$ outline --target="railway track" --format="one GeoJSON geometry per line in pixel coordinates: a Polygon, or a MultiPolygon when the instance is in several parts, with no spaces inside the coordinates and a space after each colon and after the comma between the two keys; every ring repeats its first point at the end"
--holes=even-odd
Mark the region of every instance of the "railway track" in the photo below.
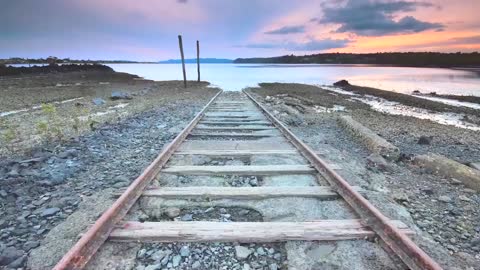
{"type": "Polygon", "coordinates": [[[84,268],[105,242],[151,243],[178,242],[218,242],[263,243],[295,241],[356,241],[375,240],[389,255],[393,264],[401,269],[442,269],[408,237],[413,233],[401,221],[390,220],[364,198],[359,188],[351,186],[303,143],[249,94],[245,93],[232,101],[228,95],[218,93],[205,107],[125,191],[117,200],[89,229],[55,267],[56,270],[84,268]],[[184,221],[183,218],[175,221],[160,221],[158,217],[165,213],[165,203],[182,200],[184,204],[215,205],[257,208],[267,221],[255,222],[184,221]],[[152,218],[139,220],[135,212],[140,209],[152,218]],[[282,205],[296,212],[286,217],[282,211],[282,205]],[[272,203],[280,206],[275,210],[272,203]],[[296,203],[307,205],[292,205],[296,203]]]}

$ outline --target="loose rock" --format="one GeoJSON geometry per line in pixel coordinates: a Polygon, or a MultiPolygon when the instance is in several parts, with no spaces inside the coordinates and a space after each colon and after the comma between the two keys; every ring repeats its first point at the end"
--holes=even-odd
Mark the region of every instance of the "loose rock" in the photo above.
{"type": "Polygon", "coordinates": [[[56,207],[52,207],[54,208],[49,208],[44,210],[41,215],[43,217],[49,217],[54,215],[60,211],[60,209],[56,207]]]}
{"type": "Polygon", "coordinates": [[[174,207],[170,207],[166,209],[165,212],[169,218],[174,218],[179,216],[181,212],[182,211],[178,208],[174,207]]]}
{"type": "Polygon", "coordinates": [[[441,196],[439,196],[438,199],[440,202],[448,203],[452,202],[452,199],[450,197],[443,195],[441,196]]]}
{"type": "Polygon", "coordinates": [[[180,254],[182,257],[186,257],[190,255],[190,251],[188,246],[183,246],[180,250],[180,254]]]}
{"type": "Polygon", "coordinates": [[[110,98],[112,100],[119,100],[124,99],[128,100],[132,99],[132,97],[129,93],[118,91],[113,91],[110,98]]]}
{"type": "Polygon", "coordinates": [[[350,83],[346,80],[341,80],[336,82],[332,85],[339,87],[350,86],[350,83]]]}
{"type": "Polygon", "coordinates": [[[433,140],[433,136],[421,136],[418,141],[417,143],[421,145],[430,145],[432,140],[433,140]]]}
{"type": "Polygon", "coordinates": [[[95,98],[92,100],[93,104],[98,106],[106,104],[106,101],[104,99],[100,98],[95,98]]]}
{"type": "Polygon", "coordinates": [[[173,257],[172,262],[173,267],[177,267],[180,263],[181,259],[181,256],[179,255],[177,255],[173,257]]]}
{"type": "Polygon", "coordinates": [[[242,260],[246,259],[252,252],[249,248],[243,246],[237,245],[239,246],[235,246],[235,251],[236,257],[237,259],[242,260]]]}
{"type": "Polygon", "coordinates": [[[13,247],[7,247],[7,248],[3,250],[3,251],[0,255],[0,266],[3,265],[8,265],[24,255],[24,252],[13,247]]]}

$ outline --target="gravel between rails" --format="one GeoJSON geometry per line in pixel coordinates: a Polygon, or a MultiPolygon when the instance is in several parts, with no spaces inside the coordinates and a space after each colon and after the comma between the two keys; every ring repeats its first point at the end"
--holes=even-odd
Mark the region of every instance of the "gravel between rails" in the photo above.
{"type": "Polygon", "coordinates": [[[165,144],[171,141],[218,90],[201,85],[180,91],[175,91],[176,82],[157,82],[155,93],[162,97],[156,101],[156,105],[143,112],[136,111],[112,124],[101,124],[93,132],[62,142],[55,142],[42,145],[31,150],[29,154],[1,159],[0,180],[1,211],[0,220],[0,266],[6,269],[51,269],[77,239],[78,235],[108,207],[113,203],[112,193],[117,193],[130,184],[159,153],[165,144]]]}
{"type": "MultiPolygon", "coordinates": [[[[361,239],[350,241],[321,242],[313,241],[287,241],[283,244],[200,243],[190,244],[180,243],[144,245],[130,242],[126,243],[107,242],[91,260],[87,269],[198,269],[287,269],[303,269],[307,270],[322,269],[391,269],[396,265],[374,241],[361,239]],[[267,248],[268,254],[263,255],[267,248]]],[[[168,198],[143,196],[124,219],[137,221],[148,220],[163,220],[166,216],[170,219],[187,221],[212,219],[223,222],[234,222],[239,220],[260,221],[260,216],[264,222],[283,221],[299,222],[326,219],[353,219],[357,217],[341,199],[323,200],[312,198],[293,197],[239,200],[226,198],[222,199],[204,198],[168,198]],[[234,215],[232,211],[239,212],[234,215]]],[[[177,157],[169,162],[166,166],[174,164],[207,164],[211,162],[222,164],[233,162],[240,164],[270,164],[275,161],[281,164],[296,164],[304,162],[298,153],[288,157],[264,157],[232,159],[228,158],[214,160],[200,157],[190,159],[177,157]]],[[[157,177],[151,186],[213,186],[222,187],[232,185],[227,177],[219,176],[207,176],[201,179],[197,177],[190,179],[175,176],[167,179],[168,173],[164,172],[157,177]]],[[[249,180],[249,185],[293,186],[305,186],[318,185],[312,175],[281,175],[264,177],[254,185],[249,180]]],[[[242,100],[246,98],[238,93],[223,93],[218,100],[242,100]]],[[[216,149],[228,144],[218,144],[211,149],[216,149]]]]}

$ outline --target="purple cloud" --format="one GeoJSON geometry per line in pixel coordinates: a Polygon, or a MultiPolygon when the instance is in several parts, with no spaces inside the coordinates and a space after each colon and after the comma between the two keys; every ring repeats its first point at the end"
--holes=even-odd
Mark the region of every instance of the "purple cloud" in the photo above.
{"type": "Polygon", "coordinates": [[[265,34],[276,35],[283,35],[299,33],[304,33],[305,31],[305,26],[299,25],[295,26],[286,26],[273,30],[265,32],[264,32],[265,34]]]}

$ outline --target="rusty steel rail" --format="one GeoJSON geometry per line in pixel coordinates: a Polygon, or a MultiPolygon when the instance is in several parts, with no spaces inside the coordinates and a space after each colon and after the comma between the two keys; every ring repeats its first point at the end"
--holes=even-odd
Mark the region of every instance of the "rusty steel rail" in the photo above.
{"type": "Polygon", "coordinates": [[[219,91],[205,106],[195,117],[180,133],[171,143],[167,145],[151,164],[143,171],[141,175],[136,178],[126,190],[114,203],[110,208],[105,211],[102,215],[67,253],[63,257],[56,265],[53,270],[75,269],[82,269],[107,239],[117,223],[123,218],[138,199],[146,187],[151,181],[160,171],[178,147],[185,139],[203,116],[209,105],[213,103],[218,96],[223,91],[219,91]]]}
{"type": "Polygon", "coordinates": [[[314,151],[299,139],[284,125],[277,119],[262,105],[246,91],[243,91],[261,110],[264,114],[287,138],[301,153],[320,173],[329,183],[332,187],[350,206],[362,219],[366,225],[370,227],[380,238],[388,251],[392,252],[407,266],[411,269],[441,270],[443,268],[412,241],[408,236],[393,225],[386,216],[385,216],[374,206],[349,184],[343,177],[338,174],[324,161],[316,155],[314,151]]]}

